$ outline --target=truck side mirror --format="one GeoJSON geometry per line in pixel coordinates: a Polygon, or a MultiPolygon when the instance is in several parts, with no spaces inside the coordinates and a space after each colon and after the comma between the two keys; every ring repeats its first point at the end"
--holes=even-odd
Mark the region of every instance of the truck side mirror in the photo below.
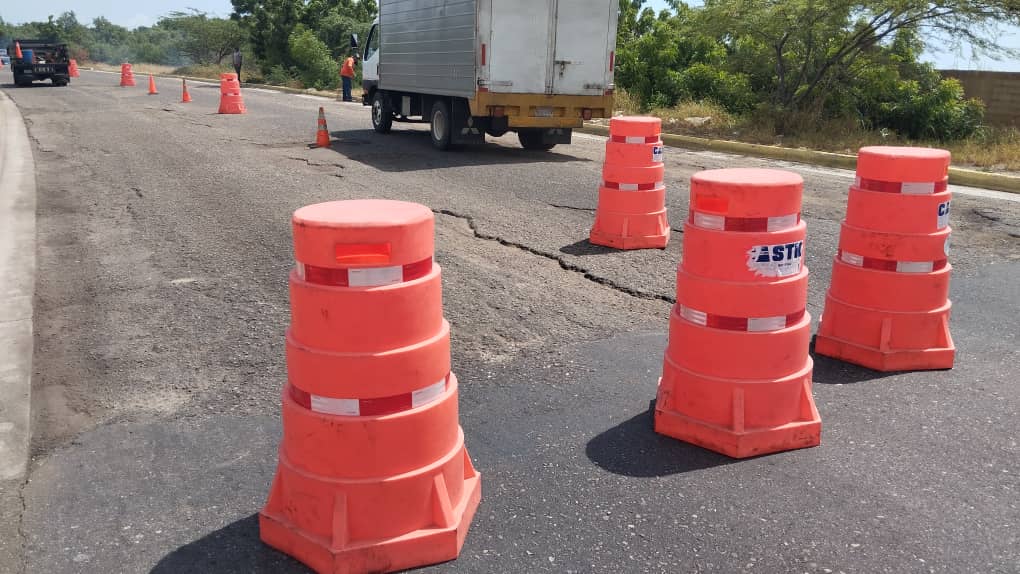
{"type": "Polygon", "coordinates": [[[351,34],[350,39],[350,47],[355,49],[359,47],[358,36],[357,34],[351,34]]]}

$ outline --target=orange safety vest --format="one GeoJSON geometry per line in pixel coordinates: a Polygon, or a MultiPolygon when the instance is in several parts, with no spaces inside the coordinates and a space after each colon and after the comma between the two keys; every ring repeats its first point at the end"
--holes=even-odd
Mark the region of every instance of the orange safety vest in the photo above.
{"type": "Polygon", "coordinates": [[[344,60],[341,70],[340,75],[345,77],[349,77],[353,78],[355,76],[354,63],[354,57],[349,57],[344,60]]]}

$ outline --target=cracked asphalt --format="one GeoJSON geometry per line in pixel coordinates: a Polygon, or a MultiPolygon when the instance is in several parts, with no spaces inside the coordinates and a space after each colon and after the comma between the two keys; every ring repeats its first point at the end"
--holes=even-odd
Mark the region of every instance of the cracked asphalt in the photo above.
{"type": "Polygon", "coordinates": [[[38,234],[32,460],[26,481],[5,487],[0,506],[6,525],[0,571],[24,573],[131,572],[305,572],[303,567],[259,544],[255,514],[263,504],[277,459],[280,389],[285,378],[283,336],[289,317],[286,276],[293,264],[289,216],[299,206],[330,200],[370,197],[419,201],[436,212],[437,260],[443,269],[445,314],[452,324],[454,368],[461,381],[461,416],[469,451],[483,477],[483,500],[460,560],[430,569],[439,572],[1020,572],[1020,371],[1017,367],[1020,302],[1020,197],[956,188],[953,206],[953,332],[959,351],[953,371],[885,375],[816,357],[815,398],[823,420],[822,447],[738,462],[653,434],[649,409],[659,375],[691,174],[703,169],[739,166],[781,166],[804,175],[811,315],[820,316],[851,172],[668,148],[667,187],[673,239],[667,249],[620,252],[589,245],[604,139],[582,135],[549,153],[523,151],[511,136],[450,154],[433,151],[424,126],[398,124],[390,136],[376,135],[362,106],[260,90],[246,90],[247,116],[217,116],[217,86],[190,85],[194,104],[178,104],[179,80],[158,80],[160,95],[116,87],[116,75],[85,72],[68,88],[3,89],[17,102],[33,138],[38,180],[38,234]],[[325,106],[334,141],[331,149],[311,149],[318,105],[325,106]]]}

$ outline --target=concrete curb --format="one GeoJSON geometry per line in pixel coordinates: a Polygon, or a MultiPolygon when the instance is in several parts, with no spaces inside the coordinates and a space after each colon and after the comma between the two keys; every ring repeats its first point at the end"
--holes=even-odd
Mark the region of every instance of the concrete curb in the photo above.
{"type": "Polygon", "coordinates": [[[36,189],[34,160],[27,130],[18,109],[6,93],[0,91],[0,480],[21,478],[27,470],[30,435],[30,409],[33,356],[33,304],[36,268],[36,189]]]}
{"type": "MultiPolygon", "coordinates": [[[[816,165],[827,167],[855,170],[857,158],[853,155],[771,146],[664,133],[660,138],[669,146],[689,149],[713,151],[816,165]]],[[[988,189],[1020,194],[1020,177],[951,167],[949,175],[949,183],[956,185],[988,189]]],[[[609,130],[607,126],[593,125],[586,125],[579,131],[590,134],[608,136],[609,130]]]]}

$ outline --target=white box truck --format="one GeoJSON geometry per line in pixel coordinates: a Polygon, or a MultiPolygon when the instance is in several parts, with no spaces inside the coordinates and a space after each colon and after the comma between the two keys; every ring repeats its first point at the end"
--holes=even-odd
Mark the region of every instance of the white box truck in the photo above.
{"type": "Polygon", "coordinates": [[[581,127],[585,119],[610,117],[612,112],[614,67],[619,0],[380,0],[378,17],[364,43],[363,68],[364,104],[372,106],[372,125],[378,133],[389,133],[394,121],[429,121],[432,141],[437,148],[484,142],[485,134],[497,137],[514,130],[524,148],[547,150],[560,143],[570,143],[572,129],[581,127]]]}

